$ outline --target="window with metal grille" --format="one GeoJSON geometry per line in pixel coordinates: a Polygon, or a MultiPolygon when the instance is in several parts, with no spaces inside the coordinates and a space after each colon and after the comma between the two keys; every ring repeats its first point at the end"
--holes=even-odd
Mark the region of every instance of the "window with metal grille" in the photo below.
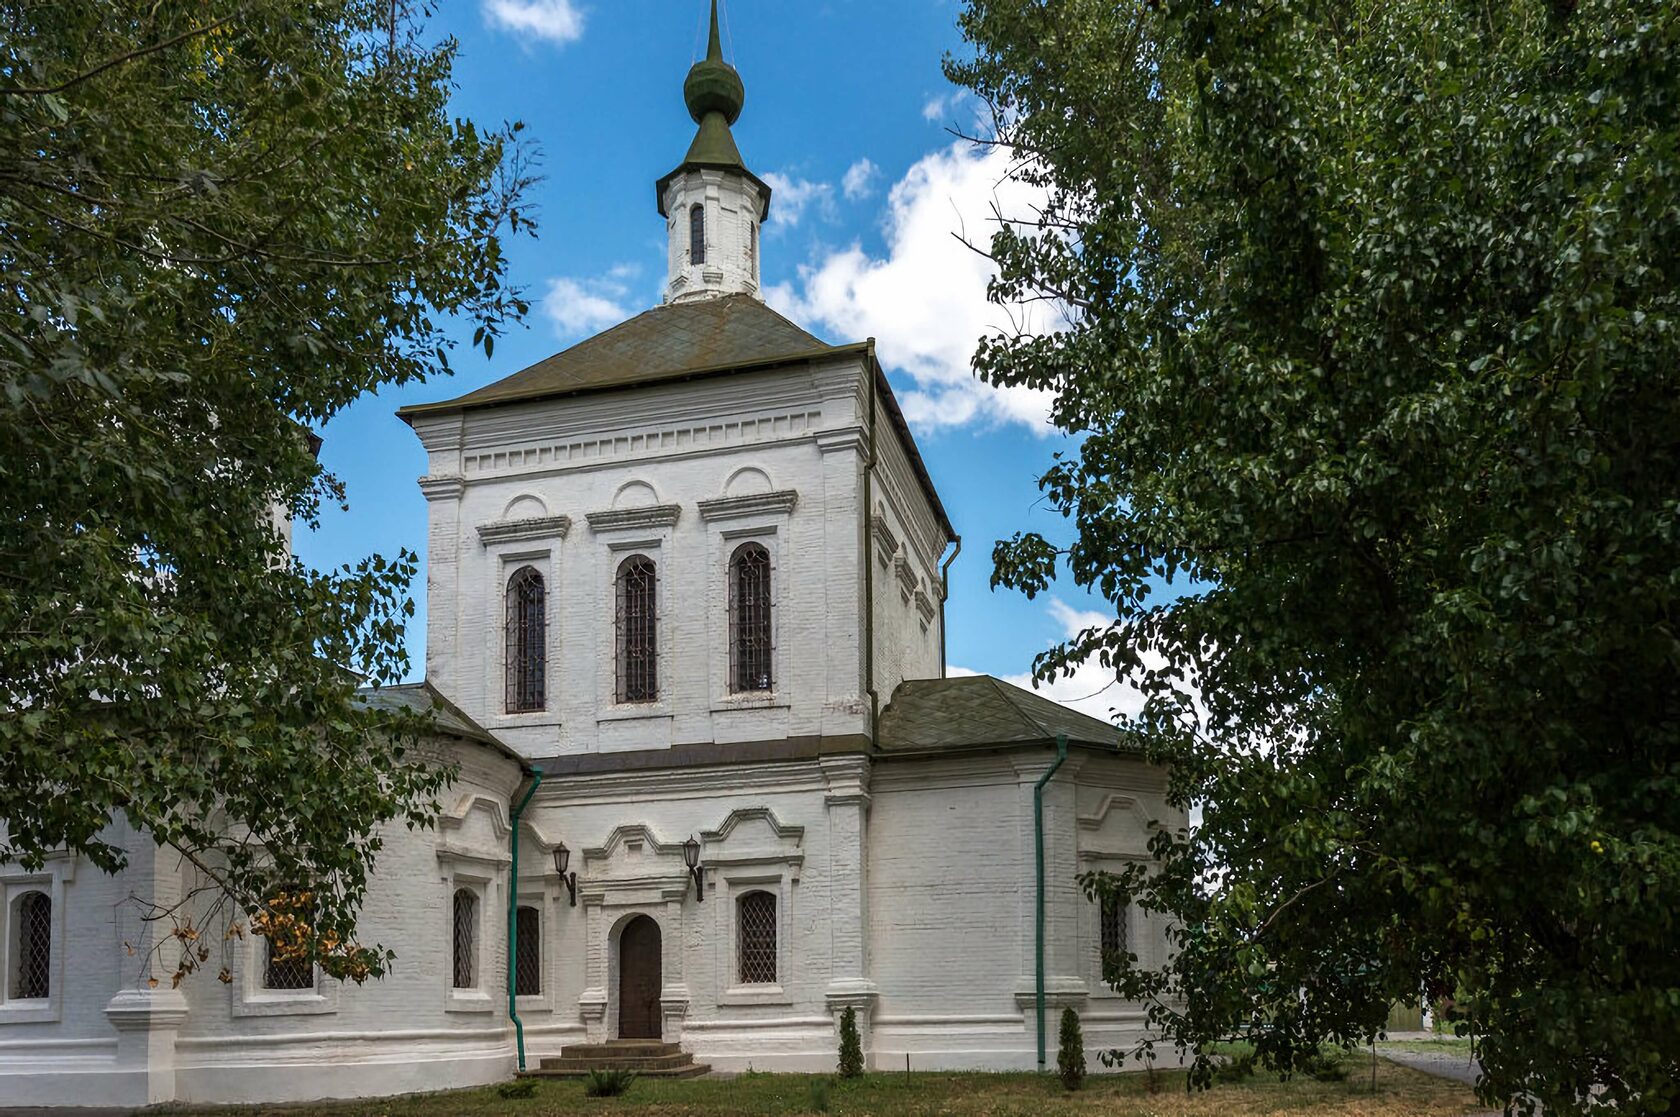
{"type": "Polygon", "coordinates": [[[16,960],[12,975],[10,997],[14,999],[41,999],[49,996],[50,988],[52,905],[50,897],[44,891],[26,892],[16,901],[13,938],[13,956],[16,960]]]}
{"type": "Polygon", "coordinates": [[[767,550],[759,544],[747,543],[738,548],[732,556],[729,572],[730,669],[730,687],[733,692],[766,691],[773,689],[771,602],[771,562],[767,550]]]}
{"type": "Polygon", "coordinates": [[[308,960],[278,956],[274,942],[270,939],[265,941],[265,962],[263,980],[263,988],[270,990],[313,990],[315,984],[313,966],[308,960]]]}
{"type": "Polygon", "coordinates": [[[529,906],[519,906],[516,913],[517,945],[515,975],[515,991],[517,996],[536,996],[541,994],[541,958],[540,917],[537,909],[529,906]]]}
{"type": "Polygon", "coordinates": [[[477,898],[470,889],[457,889],[453,897],[453,967],[452,984],[455,989],[468,989],[475,987],[477,924],[477,898]]]}
{"type": "Polygon", "coordinates": [[[533,567],[523,567],[511,577],[506,592],[505,643],[506,679],[506,710],[511,713],[543,710],[545,703],[546,643],[546,596],[543,578],[533,567]]]}
{"type": "Polygon", "coordinates": [[[694,204],[689,211],[690,237],[690,264],[703,264],[706,258],[704,209],[702,204],[694,204]]]}
{"type": "Polygon", "coordinates": [[[745,893],[738,901],[738,977],[741,984],[771,984],[777,981],[777,903],[774,895],[763,890],[745,893]]]}
{"type": "Polygon", "coordinates": [[[1100,916],[1100,932],[1101,950],[1104,958],[1121,953],[1128,949],[1128,906],[1116,897],[1104,897],[1101,903],[1100,916]]]}
{"type": "Polygon", "coordinates": [[[624,703],[656,701],[658,694],[657,617],[657,583],[655,563],[644,555],[633,555],[620,564],[617,580],[617,700],[624,703]]]}

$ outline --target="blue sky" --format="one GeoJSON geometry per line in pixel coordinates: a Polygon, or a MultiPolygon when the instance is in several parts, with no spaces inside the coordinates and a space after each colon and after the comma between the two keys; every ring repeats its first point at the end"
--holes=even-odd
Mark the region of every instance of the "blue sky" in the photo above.
{"type": "MultiPolygon", "coordinates": [[[[1044,505],[1034,481],[1071,440],[1047,428],[1043,398],[991,389],[974,379],[967,362],[981,333],[1010,326],[1010,313],[984,302],[985,263],[952,238],[960,230],[983,241],[994,200],[1009,214],[1032,203],[1029,189],[1004,179],[1002,157],[957,141],[946,126],[973,127],[973,110],[942,77],[941,56],[961,48],[955,0],[725,0],[725,55],[742,74],[748,98],[734,135],[749,166],[775,188],[761,259],[768,301],[826,341],[846,342],[872,335],[964,546],[955,567],[948,616],[951,665],[1023,680],[1035,654],[1093,617],[1101,606],[1064,584],[1049,601],[988,589],[993,542],[1023,528],[1066,539],[1067,524],[1044,505]]],[[[414,482],[426,469],[418,441],[393,412],[402,404],[451,397],[500,378],[659,302],[665,233],[655,209],[654,181],[677,164],[694,134],[680,91],[688,66],[704,51],[704,0],[449,0],[427,26],[429,36],[454,35],[460,42],[454,110],[483,123],[523,120],[547,178],[535,191],[540,238],[511,243],[511,281],[528,289],[534,304],[526,325],[498,342],[492,360],[461,345],[454,377],[362,399],[324,430],[323,462],[348,485],[350,512],[326,514],[319,532],[299,532],[297,552],[322,568],[405,547],[425,555],[426,508],[414,482]]],[[[1094,666],[1050,692],[1099,715],[1117,703],[1094,666]]],[[[415,678],[424,664],[424,579],[413,588],[420,614],[408,633],[415,678]]]]}

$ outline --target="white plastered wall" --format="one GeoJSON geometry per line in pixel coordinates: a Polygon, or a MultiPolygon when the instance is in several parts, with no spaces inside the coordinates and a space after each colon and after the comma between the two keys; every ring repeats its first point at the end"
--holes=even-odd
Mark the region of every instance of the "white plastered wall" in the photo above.
{"type": "Polygon", "coordinates": [[[471,716],[528,756],[647,750],[679,745],[867,732],[860,640],[862,625],[862,361],[852,355],[808,366],[421,419],[414,424],[429,452],[430,535],[427,664],[429,680],[471,716]],[[772,555],[776,682],[772,693],[731,696],[727,689],[727,564],[734,547],[747,540],[762,543],[772,555]],[[658,565],[659,701],[627,704],[616,701],[614,577],[620,561],[644,553],[658,565]],[[543,573],[548,591],[548,701],[539,713],[508,713],[504,693],[504,595],[508,577],[525,564],[543,573]]]}
{"type": "MultiPolygon", "coordinates": [[[[389,975],[358,987],[318,977],[314,990],[278,992],[261,989],[262,940],[249,937],[228,944],[231,984],[217,981],[218,957],[173,990],[168,967],[148,964],[148,948],[161,925],[141,919],[146,903],[168,904],[185,894],[188,878],[179,858],[126,827],[114,835],[131,856],[129,868],[113,878],[65,857],[48,862],[63,887],[53,909],[62,929],[62,950],[54,950],[55,992],[47,1019],[8,1018],[0,1005],[0,1097],[5,1104],[49,1106],[139,1106],[164,1102],[219,1103],[303,1101],[453,1088],[504,1079],[514,1067],[504,990],[508,843],[507,804],[520,778],[518,764],[477,744],[433,745],[462,763],[460,778],[442,797],[444,813],[435,832],[391,827],[371,881],[361,924],[362,939],[394,948],[399,955],[389,975]],[[462,999],[450,990],[449,892],[459,881],[480,889],[478,988],[462,999]]],[[[14,883],[19,874],[8,867],[0,879],[14,883]]]]}

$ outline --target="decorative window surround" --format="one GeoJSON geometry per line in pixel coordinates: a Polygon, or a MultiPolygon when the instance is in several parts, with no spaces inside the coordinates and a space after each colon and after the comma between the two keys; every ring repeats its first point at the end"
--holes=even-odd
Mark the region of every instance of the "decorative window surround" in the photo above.
{"type": "Polygon", "coordinates": [[[230,993],[232,998],[229,1012],[234,1018],[322,1015],[339,1011],[339,999],[342,983],[327,978],[316,967],[313,987],[305,989],[268,989],[264,985],[267,940],[260,936],[247,934],[244,941],[232,952],[230,993]]]}
{"type": "Polygon", "coordinates": [[[911,599],[912,595],[920,591],[920,577],[912,568],[908,559],[902,552],[894,556],[894,572],[900,585],[903,602],[908,603],[911,599]]]}
{"type": "Polygon", "coordinates": [[[588,513],[586,519],[591,531],[597,533],[622,530],[670,527],[677,523],[681,512],[680,505],[666,504],[588,513]]]}
{"type": "Polygon", "coordinates": [[[699,501],[698,508],[702,520],[709,522],[720,520],[736,519],[756,515],[790,515],[798,503],[798,490],[782,490],[699,501]]]}
{"type": "Polygon", "coordinates": [[[883,515],[878,510],[872,518],[871,526],[879,560],[883,564],[891,563],[899,551],[900,543],[896,536],[888,526],[883,515]]]}
{"type": "MultiPolygon", "coordinates": [[[[1082,954],[1085,960],[1087,983],[1091,999],[1112,1002],[1124,1000],[1117,992],[1103,981],[1102,964],[1102,905],[1095,900],[1086,898],[1081,904],[1078,919],[1082,954]]],[[[1157,964],[1148,945],[1151,941],[1144,914],[1135,904],[1128,904],[1123,922],[1124,938],[1123,947],[1138,957],[1140,965],[1147,967],[1157,964]]],[[[1100,854],[1082,853],[1080,860],[1080,873],[1095,871],[1118,872],[1126,865],[1148,861],[1146,856],[1126,854],[1100,854]]]]}
{"type": "Polygon", "coordinates": [[[541,708],[525,711],[510,711],[501,697],[505,692],[508,650],[503,624],[486,627],[480,662],[484,675],[484,693],[493,697],[493,705],[484,714],[484,724],[493,728],[559,724],[560,716],[558,701],[562,657],[561,630],[560,574],[554,548],[498,540],[485,542],[489,562],[486,568],[485,599],[499,610],[505,610],[505,593],[511,577],[524,565],[535,569],[544,582],[545,650],[543,689],[546,700],[541,708]]]}
{"type": "Polygon", "coordinates": [[[0,1029],[8,1024],[49,1023],[61,1020],[64,977],[64,931],[67,913],[64,885],[74,880],[76,859],[68,853],[49,854],[47,862],[38,872],[17,873],[15,864],[0,872],[0,1029]],[[47,895],[51,904],[48,993],[45,998],[9,999],[11,978],[18,960],[12,957],[15,936],[10,921],[17,917],[17,905],[23,893],[39,890],[47,895]]]}
{"type": "Polygon", "coordinates": [[[476,530],[482,545],[487,547],[493,544],[552,539],[564,539],[568,533],[572,522],[569,516],[557,516],[487,523],[479,525],[476,530]]]}
{"type": "Polygon", "coordinates": [[[448,1012],[471,1013],[494,1013],[499,999],[491,992],[495,986],[491,974],[495,958],[491,946],[494,913],[501,908],[495,904],[490,878],[462,873],[453,866],[446,866],[440,924],[448,949],[444,957],[450,960],[450,966],[438,975],[445,986],[445,1008],[448,1012]],[[455,894],[461,890],[471,891],[476,900],[476,925],[473,940],[473,985],[467,989],[453,986],[453,961],[455,945],[455,894]]]}
{"type": "Polygon", "coordinates": [[[932,622],[936,612],[936,608],[929,596],[921,587],[915,591],[914,598],[916,607],[922,618],[924,627],[932,622]]]}

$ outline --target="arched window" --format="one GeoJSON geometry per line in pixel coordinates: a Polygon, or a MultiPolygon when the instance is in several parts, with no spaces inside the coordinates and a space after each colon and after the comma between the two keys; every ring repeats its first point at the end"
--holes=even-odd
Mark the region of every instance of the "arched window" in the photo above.
{"type": "Polygon", "coordinates": [[[272,939],[265,939],[265,961],[263,975],[263,988],[270,990],[312,990],[314,986],[313,966],[307,960],[280,956],[272,939]]]}
{"type": "Polygon", "coordinates": [[[758,252],[758,225],[757,221],[750,221],[749,226],[749,274],[756,279],[758,274],[757,256],[758,252]]]}
{"type": "Polygon", "coordinates": [[[741,984],[774,984],[777,980],[777,900],[771,892],[752,891],[741,896],[737,903],[738,921],[738,979],[741,984]]]}
{"type": "Polygon", "coordinates": [[[704,264],[706,256],[704,206],[697,203],[690,208],[689,215],[690,252],[690,264],[704,264]]]}
{"type": "Polygon", "coordinates": [[[459,990],[475,988],[477,939],[477,896],[469,889],[462,888],[455,891],[453,897],[452,985],[459,990]]]}
{"type": "Polygon", "coordinates": [[[766,691],[773,690],[771,565],[768,550],[756,543],[747,543],[736,549],[730,561],[729,576],[729,615],[730,689],[734,692],[766,691]]]}
{"type": "Polygon", "coordinates": [[[533,567],[521,567],[510,579],[506,593],[505,637],[506,709],[510,713],[538,711],[545,707],[546,653],[546,596],[543,577],[533,567]]]}
{"type": "Polygon", "coordinates": [[[617,697],[619,702],[652,702],[658,698],[657,625],[657,581],[655,563],[644,555],[634,555],[621,562],[617,578],[617,697]]]}
{"type": "Polygon", "coordinates": [[[515,973],[515,991],[517,996],[536,996],[541,994],[541,954],[540,917],[537,908],[529,906],[519,906],[516,913],[517,947],[515,973]]]}
{"type": "Polygon", "coordinates": [[[1100,912],[1100,936],[1101,950],[1104,958],[1128,951],[1128,909],[1126,904],[1112,895],[1102,898],[1100,912]]]}
{"type": "Polygon", "coordinates": [[[30,891],[22,894],[15,903],[11,946],[14,962],[9,995],[12,999],[44,999],[50,994],[52,902],[46,892],[30,891]]]}

